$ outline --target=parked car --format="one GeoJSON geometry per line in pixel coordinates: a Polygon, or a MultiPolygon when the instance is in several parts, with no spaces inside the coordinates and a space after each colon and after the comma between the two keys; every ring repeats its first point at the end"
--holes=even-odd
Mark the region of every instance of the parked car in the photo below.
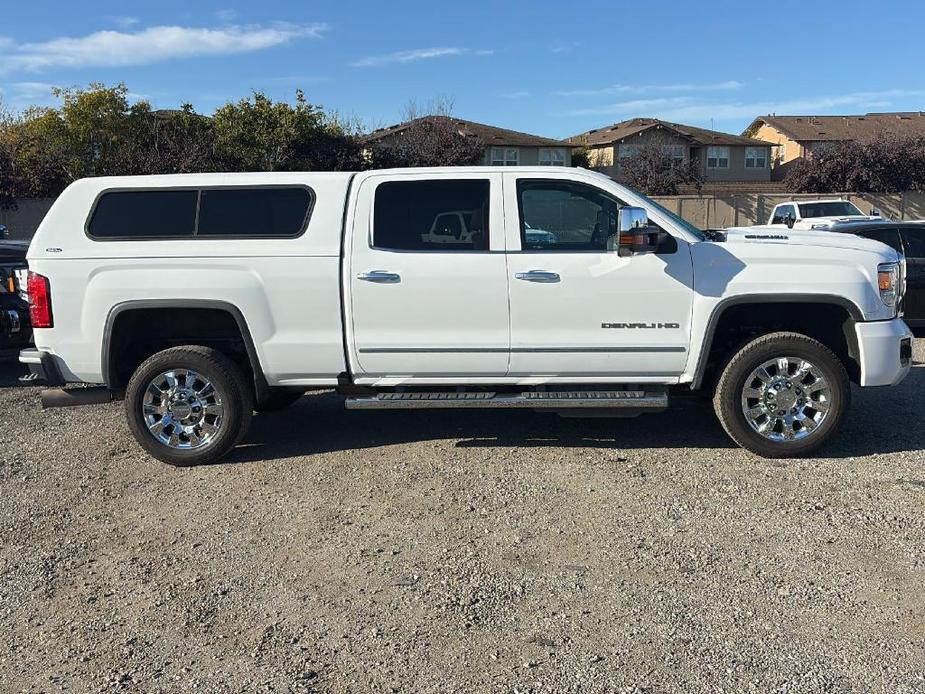
{"type": "Polygon", "coordinates": [[[26,292],[27,253],[28,242],[5,240],[6,228],[0,225],[0,236],[4,237],[0,242],[0,350],[23,347],[31,342],[31,327],[26,292]]]}
{"type": "Polygon", "coordinates": [[[768,225],[773,226],[802,229],[825,230],[831,230],[834,225],[843,225],[847,223],[858,223],[882,220],[880,212],[873,208],[870,215],[866,215],[853,204],[847,201],[838,199],[828,199],[826,200],[812,200],[790,201],[776,205],[769,218],[768,225]]]}
{"type": "Polygon", "coordinates": [[[901,307],[907,324],[915,328],[925,327],[925,225],[915,222],[881,222],[855,226],[842,230],[848,233],[882,242],[904,255],[905,261],[904,266],[906,290],[901,307]]]}
{"type": "Polygon", "coordinates": [[[309,388],[335,388],[350,409],[523,408],[576,416],[588,413],[633,415],[665,409],[675,395],[699,391],[712,397],[718,419],[736,443],[767,457],[808,455],[835,434],[849,407],[849,380],[868,387],[900,383],[912,366],[912,333],[896,312],[902,293],[899,253],[879,242],[834,234],[742,229],[707,236],[660,205],[603,175],[580,169],[552,167],[461,167],[340,173],[205,174],[81,179],[60,194],[37,231],[29,251],[30,297],[37,348],[23,351],[19,360],[54,387],[76,381],[103,386],[45,392],[45,406],[107,401],[124,393],[127,421],[138,443],[153,456],[178,466],[219,460],[246,434],[253,410],[284,408],[309,388]],[[423,240],[437,216],[459,210],[481,210],[485,242],[453,247],[423,240]],[[526,219],[534,230],[555,230],[555,239],[530,247],[526,219]]]}

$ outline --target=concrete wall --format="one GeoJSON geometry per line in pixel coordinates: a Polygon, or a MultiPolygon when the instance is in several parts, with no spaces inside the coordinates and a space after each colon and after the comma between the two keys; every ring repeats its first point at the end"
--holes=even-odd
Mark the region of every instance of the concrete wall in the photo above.
{"type": "Polygon", "coordinates": [[[885,217],[898,220],[925,219],[925,192],[906,192],[891,194],[865,194],[843,193],[819,194],[789,194],[747,193],[671,196],[653,196],[657,201],[699,228],[721,228],[735,226],[747,226],[766,223],[775,205],[788,200],[803,200],[838,197],[851,201],[865,213],[873,207],[879,208],[885,217]]]}
{"type": "Polygon", "coordinates": [[[15,209],[6,209],[0,208],[0,224],[6,225],[9,231],[11,239],[30,239],[54,201],[54,198],[39,198],[37,199],[23,199],[18,201],[15,209]]]}

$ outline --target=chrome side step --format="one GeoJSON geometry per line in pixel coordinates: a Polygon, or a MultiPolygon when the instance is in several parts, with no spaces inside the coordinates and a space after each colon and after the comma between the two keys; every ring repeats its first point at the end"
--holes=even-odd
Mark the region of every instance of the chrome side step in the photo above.
{"type": "Polygon", "coordinates": [[[476,391],[470,392],[389,392],[368,396],[346,398],[346,408],[357,410],[371,409],[504,408],[549,409],[556,410],[589,408],[602,409],[619,408],[649,410],[658,410],[668,408],[668,397],[666,391],[626,390],[590,390],[554,391],[530,391],[519,393],[503,393],[476,391]]]}

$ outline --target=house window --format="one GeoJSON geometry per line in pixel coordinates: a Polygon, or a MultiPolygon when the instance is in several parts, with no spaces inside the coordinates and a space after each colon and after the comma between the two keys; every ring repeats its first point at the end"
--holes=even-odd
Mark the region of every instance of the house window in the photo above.
{"type": "Polygon", "coordinates": [[[729,169],[729,147],[725,146],[710,146],[707,150],[707,169],[729,169]]]}
{"type": "Polygon", "coordinates": [[[642,150],[642,145],[638,144],[620,144],[619,146],[618,155],[621,160],[638,156],[642,150]]]}
{"type": "Polygon", "coordinates": [[[763,169],[767,167],[767,150],[762,147],[747,147],[745,153],[745,168],[750,168],[763,169]]]}
{"type": "Polygon", "coordinates": [[[492,148],[491,153],[491,164],[494,166],[517,166],[519,163],[519,150],[515,148],[492,148]]]}
{"type": "Polygon", "coordinates": [[[665,145],[662,150],[670,157],[675,164],[683,164],[685,157],[685,145],[674,144],[672,145],[665,145]]]}
{"type": "Polygon", "coordinates": [[[539,164],[545,166],[565,166],[566,160],[566,154],[564,149],[539,149],[539,164]]]}

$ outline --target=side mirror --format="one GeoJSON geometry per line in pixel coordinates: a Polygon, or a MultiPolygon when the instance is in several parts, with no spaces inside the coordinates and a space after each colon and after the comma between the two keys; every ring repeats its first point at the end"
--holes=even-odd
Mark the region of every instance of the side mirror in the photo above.
{"type": "Polygon", "coordinates": [[[786,225],[789,229],[793,229],[795,222],[795,217],[789,213],[785,216],[784,221],[786,225]]]}
{"type": "Polygon", "coordinates": [[[881,210],[875,207],[872,207],[870,211],[870,216],[875,217],[882,217],[882,215],[881,210]]]}
{"type": "Polygon", "coordinates": [[[9,232],[6,226],[1,224],[0,225],[0,238],[6,238],[9,236],[9,232]]]}
{"type": "Polygon", "coordinates": [[[665,231],[649,225],[647,213],[645,209],[639,207],[625,206],[619,210],[618,219],[619,239],[618,254],[622,256],[628,256],[641,253],[655,253],[667,235],[665,231]]]}

